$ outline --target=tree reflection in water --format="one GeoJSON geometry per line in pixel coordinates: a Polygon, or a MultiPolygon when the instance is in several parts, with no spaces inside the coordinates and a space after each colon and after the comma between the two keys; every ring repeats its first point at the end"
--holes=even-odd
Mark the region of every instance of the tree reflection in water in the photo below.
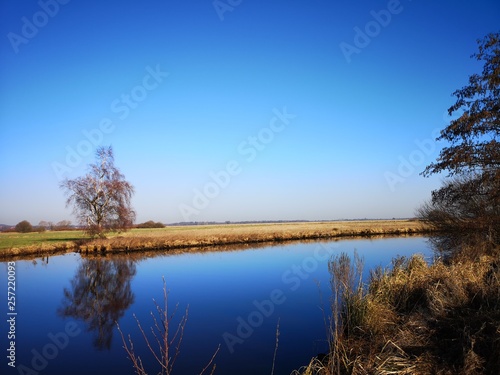
{"type": "Polygon", "coordinates": [[[83,320],[86,324],[89,332],[95,331],[94,345],[98,350],[110,349],[115,321],[119,320],[134,301],[134,295],[131,289],[131,279],[136,273],[136,267],[134,261],[129,259],[122,259],[84,258],[81,262],[71,283],[71,289],[65,288],[62,305],[58,310],[58,314],[64,317],[70,317],[83,320]]]}

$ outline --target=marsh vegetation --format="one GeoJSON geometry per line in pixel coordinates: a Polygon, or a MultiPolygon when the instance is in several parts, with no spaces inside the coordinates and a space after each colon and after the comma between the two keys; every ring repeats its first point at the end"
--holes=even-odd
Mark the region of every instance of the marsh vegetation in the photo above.
{"type": "Polygon", "coordinates": [[[390,268],[378,268],[373,271],[367,285],[362,283],[362,261],[358,258],[349,258],[345,254],[332,259],[329,266],[332,279],[332,314],[329,334],[330,350],[327,356],[314,358],[309,365],[301,369],[297,374],[482,374],[497,374],[500,367],[500,249],[474,249],[464,246],[463,250],[444,260],[439,258],[430,264],[421,256],[395,257],[390,268]]]}

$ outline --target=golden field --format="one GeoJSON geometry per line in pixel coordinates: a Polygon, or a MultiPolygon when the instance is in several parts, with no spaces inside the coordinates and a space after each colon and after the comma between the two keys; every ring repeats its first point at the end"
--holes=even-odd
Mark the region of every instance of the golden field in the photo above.
{"type": "Polygon", "coordinates": [[[90,239],[85,237],[82,232],[76,231],[32,233],[25,234],[17,233],[0,233],[0,257],[5,258],[24,255],[40,255],[61,252],[75,251],[80,252],[92,252],[96,251],[109,253],[156,250],[167,250],[230,245],[239,245],[303,240],[326,239],[341,237],[415,234],[430,231],[423,223],[415,220],[363,220],[361,221],[344,221],[291,223],[237,224],[182,226],[172,226],[156,229],[133,229],[126,232],[109,234],[107,238],[90,239]]]}

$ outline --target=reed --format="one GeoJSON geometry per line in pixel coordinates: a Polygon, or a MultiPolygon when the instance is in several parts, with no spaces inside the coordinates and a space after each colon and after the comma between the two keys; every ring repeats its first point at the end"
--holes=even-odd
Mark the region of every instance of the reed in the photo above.
{"type": "Polygon", "coordinates": [[[335,258],[329,263],[332,277],[332,315],[329,336],[330,354],[321,360],[317,358],[295,374],[299,375],[316,374],[497,374],[500,367],[500,247],[495,251],[472,258],[459,254],[450,261],[437,260],[430,265],[421,255],[394,258],[391,268],[374,270],[367,285],[360,283],[360,259],[351,260],[345,254],[335,258]]]}

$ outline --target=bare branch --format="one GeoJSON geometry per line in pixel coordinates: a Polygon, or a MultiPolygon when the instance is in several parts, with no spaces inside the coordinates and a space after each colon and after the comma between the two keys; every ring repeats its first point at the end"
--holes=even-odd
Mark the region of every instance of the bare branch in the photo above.
{"type": "MultiPolygon", "coordinates": [[[[186,308],[185,313],[181,318],[173,338],[169,338],[169,325],[174,316],[178,306],[174,309],[174,313],[170,316],[168,314],[168,293],[165,280],[163,277],[163,290],[164,306],[163,308],[153,299],[159,319],[151,312],[151,314],[154,324],[151,330],[153,336],[158,346],[158,353],[152,346],[149,339],[135,314],[133,316],[136,321],[147,347],[161,367],[161,374],[170,375],[173,373],[173,367],[180,353],[180,349],[184,334],[184,330],[188,317],[188,307],[186,308]],[[173,355],[171,355],[171,350],[174,345],[175,347],[173,355]]],[[[141,359],[135,355],[133,343],[129,335],[129,343],[128,345],[118,324],[116,323],[124,344],[124,348],[138,375],[147,375],[143,367],[141,359]]],[[[211,366],[220,349],[220,344],[217,349],[209,361],[200,374],[201,375],[211,366]]],[[[211,375],[215,372],[216,365],[213,364],[211,375]]]]}
{"type": "Polygon", "coordinates": [[[276,331],[276,340],[274,353],[273,358],[272,368],[271,375],[274,375],[275,363],[277,353],[279,342],[279,335],[280,333],[279,328],[280,318],[278,318],[277,326],[276,331]]]}
{"type": "Polygon", "coordinates": [[[119,322],[115,322],[122,339],[123,347],[127,353],[128,357],[132,362],[135,370],[138,375],[147,375],[146,371],[144,369],[141,359],[135,355],[134,349],[133,342],[129,334],[128,337],[128,343],[118,323],[119,322]]]}
{"type": "MultiPolygon", "coordinates": [[[[211,365],[214,361],[216,356],[218,353],[220,349],[220,343],[218,347],[216,350],[208,363],[203,369],[200,373],[199,375],[203,375],[203,374],[211,365]]],[[[216,366],[215,363],[210,374],[210,375],[214,375],[213,374],[215,370],[216,366]]]]}

